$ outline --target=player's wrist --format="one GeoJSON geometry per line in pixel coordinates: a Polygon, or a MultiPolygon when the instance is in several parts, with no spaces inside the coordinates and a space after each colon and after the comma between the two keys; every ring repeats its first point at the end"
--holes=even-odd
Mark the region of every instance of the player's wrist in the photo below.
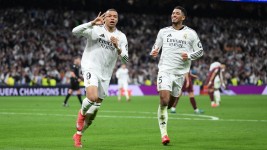
{"type": "Polygon", "coordinates": [[[89,26],[87,27],[91,27],[95,25],[95,22],[94,21],[90,21],[87,25],[89,26]]]}
{"type": "Polygon", "coordinates": [[[122,50],[120,48],[116,48],[117,51],[119,55],[121,54],[122,50]]]}
{"type": "Polygon", "coordinates": [[[191,60],[191,54],[190,53],[186,54],[188,55],[188,58],[186,59],[191,60]]]}

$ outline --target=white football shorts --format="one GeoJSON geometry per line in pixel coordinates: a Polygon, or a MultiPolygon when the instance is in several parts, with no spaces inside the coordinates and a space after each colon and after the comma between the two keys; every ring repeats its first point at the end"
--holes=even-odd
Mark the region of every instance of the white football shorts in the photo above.
{"type": "Polygon", "coordinates": [[[85,88],[91,86],[97,86],[98,88],[98,97],[101,99],[103,99],[108,96],[108,89],[110,81],[111,80],[103,80],[98,77],[95,73],[87,71],[82,71],[84,80],[84,84],[85,88]]]}
{"type": "Polygon", "coordinates": [[[122,88],[125,90],[129,89],[128,88],[128,82],[126,81],[120,81],[119,79],[118,83],[118,87],[119,89],[122,88]]]}
{"type": "Polygon", "coordinates": [[[214,80],[214,89],[219,89],[221,86],[221,84],[219,76],[217,75],[214,80]]]}
{"type": "Polygon", "coordinates": [[[157,90],[159,91],[163,90],[167,90],[170,91],[172,96],[177,97],[178,97],[181,91],[184,81],[184,75],[176,75],[164,72],[159,72],[157,78],[157,90]]]}

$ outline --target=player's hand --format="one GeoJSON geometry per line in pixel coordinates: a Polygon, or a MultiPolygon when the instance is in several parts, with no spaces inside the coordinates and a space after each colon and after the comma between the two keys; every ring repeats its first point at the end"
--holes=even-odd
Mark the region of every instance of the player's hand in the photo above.
{"type": "Polygon", "coordinates": [[[92,25],[100,25],[104,24],[105,13],[102,14],[102,16],[100,11],[98,15],[92,22],[92,25]]]}
{"type": "Polygon", "coordinates": [[[155,58],[157,57],[159,52],[159,48],[155,48],[157,49],[152,50],[150,54],[151,55],[155,58]]]}
{"type": "Polygon", "coordinates": [[[188,60],[188,54],[184,52],[181,54],[181,56],[183,60],[184,61],[188,60]]]}
{"type": "Polygon", "coordinates": [[[118,39],[116,37],[112,36],[111,36],[110,40],[112,44],[113,44],[116,49],[118,49],[118,39]]]}

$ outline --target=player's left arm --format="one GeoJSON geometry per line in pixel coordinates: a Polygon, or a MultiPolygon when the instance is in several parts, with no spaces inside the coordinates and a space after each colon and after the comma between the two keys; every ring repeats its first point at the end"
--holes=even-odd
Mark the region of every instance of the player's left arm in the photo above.
{"type": "Polygon", "coordinates": [[[223,87],[223,88],[227,88],[226,87],[224,80],[224,77],[225,65],[222,64],[220,68],[219,76],[221,84],[223,87]]]}
{"type": "Polygon", "coordinates": [[[204,53],[202,45],[200,40],[197,34],[194,32],[193,35],[192,42],[192,46],[193,52],[191,53],[186,54],[188,55],[188,59],[191,60],[195,60],[203,56],[204,53]]]}
{"type": "Polygon", "coordinates": [[[126,36],[124,35],[120,44],[120,45],[118,49],[118,53],[121,57],[123,62],[126,63],[128,62],[128,44],[126,36]]]}
{"type": "Polygon", "coordinates": [[[120,39],[117,38],[113,36],[111,36],[110,40],[111,42],[114,46],[117,51],[118,55],[120,55],[122,57],[122,61],[125,63],[128,62],[128,44],[126,36],[123,34],[122,33],[120,39]]]}
{"type": "Polygon", "coordinates": [[[115,74],[116,74],[116,77],[119,78],[120,74],[120,69],[118,69],[115,74]]]}

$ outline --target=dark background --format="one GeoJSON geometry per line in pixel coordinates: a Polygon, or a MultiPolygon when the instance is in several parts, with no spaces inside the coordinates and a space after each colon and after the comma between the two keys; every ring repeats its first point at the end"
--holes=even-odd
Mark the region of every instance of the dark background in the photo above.
{"type": "Polygon", "coordinates": [[[221,17],[236,17],[240,18],[267,19],[267,3],[259,1],[260,2],[242,2],[222,1],[200,0],[202,1],[184,0],[0,0],[0,8],[4,8],[21,7],[32,9],[32,8],[51,9],[73,10],[94,11],[103,11],[110,8],[116,8],[119,12],[136,13],[161,14],[170,14],[170,12],[174,6],[179,5],[185,7],[188,12],[190,16],[221,17]]]}

